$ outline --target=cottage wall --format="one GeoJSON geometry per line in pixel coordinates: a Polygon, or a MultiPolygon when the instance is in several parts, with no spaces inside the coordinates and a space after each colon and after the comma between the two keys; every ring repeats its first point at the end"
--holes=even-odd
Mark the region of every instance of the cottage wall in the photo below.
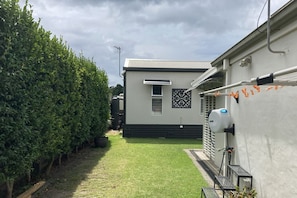
{"type": "Polygon", "coordinates": [[[202,73],[192,72],[127,72],[126,80],[127,78],[126,87],[127,87],[126,94],[126,124],[186,124],[203,124],[204,122],[200,115],[200,104],[195,101],[200,101],[198,93],[198,90],[192,90],[191,98],[192,96],[191,108],[172,108],[172,89],[188,89],[189,84],[198,76],[202,73]],[[172,81],[172,85],[166,85],[162,86],[163,90],[162,103],[162,115],[153,115],[152,110],[152,106],[151,85],[147,85],[143,84],[143,79],[163,79],[172,81]]]}
{"type": "MultiPolygon", "coordinates": [[[[235,132],[235,136],[228,135],[228,139],[229,145],[235,147],[234,157],[232,161],[233,164],[239,164],[254,176],[254,187],[257,189],[258,197],[268,198],[275,197],[297,197],[297,179],[296,175],[297,171],[297,143],[297,87],[287,87],[264,85],[260,87],[260,91],[251,86],[241,86],[228,90],[228,92],[234,92],[239,91],[239,104],[231,97],[226,98],[229,102],[229,108],[231,115],[236,127],[235,132]],[[243,93],[245,90],[248,95],[243,93]]],[[[243,52],[230,58],[230,66],[227,70],[231,76],[231,83],[233,83],[270,73],[297,65],[297,23],[296,21],[285,27],[273,34],[271,47],[275,50],[284,50],[286,54],[274,54],[268,51],[266,44],[266,39],[248,48],[243,52]],[[248,55],[252,57],[252,64],[244,68],[239,66],[241,60],[248,55]]],[[[293,74],[291,80],[295,76],[296,81],[297,74],[293,74]]]]}
{"type": "Polygon", "coordinates": [[[125,121],[122,134],[126,137],[157,137],[180,138],[202,138],[202,134],[204,122],[204,118],[200,117],[201,109],[199,91],[198,89],[188,92],[189,96],[185,97],[182,94],[186,91],[193,80],[199,76],[209,68],[210,62],[179,62],[169,61],[147,60],[142,60],[126,59],[125,76],[125,121]],[[150,80],[160,80],[152,83],[159,83],[163,80],[170,82],[169,85],[162,85],[162,96],[152,96],[152,87],[150,80]],[[152,101],[157,98],[162,100],[162,112],[157,111],[153,112],[153,106],[152,101]],[[149,81],[150,83],[143,83],[149,81]],[[177,94],[178,92],[182,95],[177,94]]]}

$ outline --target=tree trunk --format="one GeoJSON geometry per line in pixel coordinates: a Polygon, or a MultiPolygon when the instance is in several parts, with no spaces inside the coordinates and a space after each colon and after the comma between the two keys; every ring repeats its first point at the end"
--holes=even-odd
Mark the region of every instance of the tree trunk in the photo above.
{"type": "Polygon", "coordinates": [[[38,166],[38,176],[40,176],[42,172],[42,161],[41,160],[37,162],[38,166]]]}
{"type": "Polygon", "coordinates": [[[59,157],[59,162],[58,160],[59,168],[61,166],[62,162],[62,154],[60,154],[59,157]]]}
{"type": "Polygon", "coordinates": [[[31,181],[31,172],[30,168],[27,172],[27,182],[30,183],[31,181]]]}
{"type": "Polygon", "coordinates": [[[47,168],[46,172],[46,176],[49,176],[50,172],[54,162],[54,158],[53,156],[47,168]]]}
{"type": "Polygon", "coordinates": [[[14,183],[14,179],[9,179],[6,181],[7,189],[7,198],[12,198],[12,195],[14,183]]]}

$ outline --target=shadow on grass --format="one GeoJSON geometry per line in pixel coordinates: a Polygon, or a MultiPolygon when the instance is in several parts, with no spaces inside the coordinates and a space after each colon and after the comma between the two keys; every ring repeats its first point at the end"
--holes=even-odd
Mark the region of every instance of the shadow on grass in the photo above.
{"type": "Polygon", "coordinates": [[[131,143],[148,144],[202,144],[202,140],[200,139],[189,139],[171,138],[123,138],[125,139],[127,143],[131,143]]]}
{"type": "Polygon", "coordinates": [[[38,191],[32,195],[32,198],[50,198],[54,197],[56,198],[73,197],[76,190],[81,183],[83,181],[88,179],[88,176],[92,171],[100,162],[101,158],[104,157],[111,147],[111,143],[109,140],[107,146],[104,148],[99,148],[92,145],[88,147],[84,148],[77,153],[72,153],[69,159],[65,160],[62,165],[53,167],[50,176],[46,180],[46,184],[38,191]]]}
{"type": "MultiPolygon", "coordinates": [[[[122,197],[129,197],[130,193],[126,190],[135,185],[137,186],[139,182],[126,185],[128,186],[122,188],[120,184],[126,183],[122,181],[127,181],[131,182],[131,176],[128,181],[124,179],[127,177],[122,177],[122,171],[132,167],[134,172],[137,171],[142,174],[154,173],[150,170],[144,171],[143,165],[147,168],[147,163],[143,163],[143,156],[155,157],[155,149],[148,155],[148,150],[145,151],[140,149],[144,146],[153,147],[158,149],[170,151],[168,159],[172,159],[172,154],[176,158],[175,147],[178,150],[186,145],[191,145],[188,147],[196,147],[193,145],[201,144],[201,140],[191,139],[169,139],[147,138],[123,138],[119,135],[116,135],[109,138],[109,144],[105,149],[92,147],[81,150],[78,154],[72,155],[70,159],[63,163],[60,168],[56,167],[53,169],[51,177],[47,181],[47,185],[33,196],[33,198],[49,198],[92,197],[104,197],[102,195],[110,195],[105,197],[112,197],[110,191],[116,194],[120,192],[126,195],[122,197]],[[163,144],[160,149],[157,145],[151,146],[149,144],[163,144]],[[125,149],[131,149],[125,158],[124,154],[128,151],[125,149]],[[135,155],[136,150],[142,151],[135,155]],[[135,160],[135,162],[131,164],[131,160],[135,160]],[[136,144],[134,145],[127,146],[127,144],[136,144]]],[[[157,162],[156,168],[160,166],[160,160],[152,160],[157,162]]],[[[143,191],[144,186],[142,184],[135,189],[139,188],[143,191]]],[[[182,157],[180,159],[184,159],[184,153],[181,153],[182,157]]],[[[148,189],[151,189],[151,184],[148,184],[148,189]]],[[[138,179],[139,174],[135,177],[138,182],[138,179]]]]}

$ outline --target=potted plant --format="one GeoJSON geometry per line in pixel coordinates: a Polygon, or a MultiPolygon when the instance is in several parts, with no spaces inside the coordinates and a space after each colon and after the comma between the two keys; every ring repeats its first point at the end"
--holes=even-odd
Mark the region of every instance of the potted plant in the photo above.
{"type": "Polygon", "coordinates": [[[98,132],[95,137],[94,140],[95,147],[105,148],[108,144],[108,138],[105,134],[107,130],[107,126],[108,126],[107,122],[105,123],[103,123],[102,126],[99,126],[99,130],[97,130],[98,132]]]}
{"type": "Polygon", "coordinates": [[[250,190],[245,187],[241,190],[237,185],[236,190],[237,191],[230,191],[230,198],[256,198],[257,193],[255,189],[252,189],[250,190]]]}
{"type": "Polygon", "coordinates": [[[94,140],[95,147],[105,148],[108,144],[108,137],[106,136],[102,136],[98,137],[95,137],[94,140]]]}

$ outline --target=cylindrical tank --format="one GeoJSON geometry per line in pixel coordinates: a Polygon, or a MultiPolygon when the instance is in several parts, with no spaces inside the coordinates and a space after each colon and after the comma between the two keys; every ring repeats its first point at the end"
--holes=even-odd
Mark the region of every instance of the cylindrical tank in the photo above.
{"type": "Polygon", "coordinates": [[[224,132],[225,127],[226,128],[229,128],[231,125],[232,124],[230,115],[227,109],[223,108],[219,108],[221,109],[216,109],[212,110],[209,116],[208,120],[209,126],[212,132],[224,132]]]}

